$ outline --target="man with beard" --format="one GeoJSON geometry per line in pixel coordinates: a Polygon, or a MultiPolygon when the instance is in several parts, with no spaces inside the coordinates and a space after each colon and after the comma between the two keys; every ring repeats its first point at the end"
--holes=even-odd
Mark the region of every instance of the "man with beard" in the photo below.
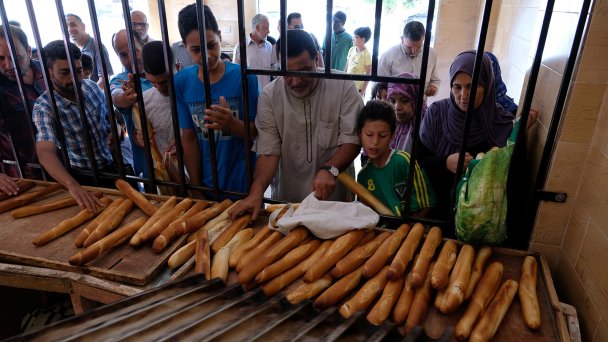
{"type": "MultiPolygon", "coordinates": [[[[93,194],[82,188],[79,184],[91,183],[90,177],[80,174],[71,175],[57,156],[57,149],[61,147],[55,125],[62,127],[69,161],[73,170],[91,171],[94,162],[99,172],[116,172],[116,168],[112,158],[112,154],[108,146],[110,127],[105,99],[102,91],[92,80],[82,79],[81,53],[76,45],[69,43],[69,51],[73,58],[77,73],[77,78],[81,83],[81,87],[87,124],[82,123],[71,73],[63,40],[56,40],[46,45],[44,49],[48,71],[53,87],[60,122],[57,123],[51,103],[50,95],[48,91],[41,95],[35,103],[32,116],[37,129],[37,141],[36,148],[40,162],[48,173],[57,181],[66,187],[71,195],[80,206],[92,211],[102,204],[93,194]],[[93,160],[89,159],[85,138],[85,126],[88,126],[93,150],[93,160]]],[[[107,180],[101,186],[112,187],[112,180],[107,180]]]]}
{"type": "Polygon", "coordinates": [[[107,70],[109,76],[113,75],[113,70],[110,61],[107,49],[102,45],[101,55],[97,50],[97,42],[88,34],[87,34],[85,25],[80,17],[75,14],[67,14],[65,17],[70,38],[81,50],[81,52],[90,56],[94,59],[93,71],[90,78],[97,83],[102,75],[101,59],[103,56],[107,70]]]}
{"type": "MultiPolygon", "coordinates": [[[[422,53],[421,53],[425,38],[425,29],[423,24],[417,21],[411,21],[405,25],[401,39],[401,43],[391,48],[381,56],[378,65],[378,76],[396,76],[403,73],[410,73],[420,77],[422,62],[422,53]]],[[[432,96],[436,95],[440,83],[440,79],[436,72],[436,53],[434,48],[430,47],[427,67],[425,93],[426,96],[432,96]]]]}
{"type": "MultiPolygon", "coordinates": [[[[252,211],[252,219],[257,218],[266,188],[272,183],[272,199],[292,202],[300,202],[313,191],[320,200],[348,200],[349,194],[345,187],[335,180],[340,171],[346,170],[354,177],[353,161],[360,149],[356,125],[357,116],[363,104],[353,81],[345,80],[325,79],[287,76],[278,78],[265,87],[259,98],[258,113],[255,121],[258,135],[253,148],[258,154],[253,183],[248,197],[242,200],[231,212],[233,218],[245,211],[252,211]]],[[[302,30],[287,30],[287,71],[313,72],[318,70],[316,47],[310,35],[302,30]]]]}
{"type": "Polygon", "coordinates": [[[0,171],[14,177],[20,177],[16,164],[7,161],[19,162],[23,177],[30,178],[41,178],[41,171],[28,165],[30,163],[37,163],[33,134],[30,123],[32,118],[27,113],[31,111],[35,101],[46,89],[41,68],[39,62],[31,59],[31,50],[26,35],[20,28],[10,25],[8,28],[11,35],[23,83],[23,89],[25,93],[27,109],[24,105],[17,79],[17,72],[12,60],[8,41],[4,35],[4,27],[0,26],[0,90],[0,106],[2,113],[0,117],[0,171]],[[17,160],[15,160],[14,150],[17,160]]]}
{"type": "Polygon", "coordinates": [[[138,33],[144,45],[149,42],[155,40],[148,36],[148,32],[149,26],[146,15],[141,11],[137,10],[133,10],[131,13],[131,21],[133,29],[138,33]]]}

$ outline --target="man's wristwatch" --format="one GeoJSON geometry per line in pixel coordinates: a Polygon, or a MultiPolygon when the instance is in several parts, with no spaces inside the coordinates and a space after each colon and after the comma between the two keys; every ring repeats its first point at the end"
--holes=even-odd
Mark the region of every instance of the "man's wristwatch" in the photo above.
{"type": "Polygon", "coordinates": [[[339,169],[334,166],[328,165],[324,165],[319,169],[323,170],[327,170],[333,177],[337,177],[339,174],[339,169]]]}

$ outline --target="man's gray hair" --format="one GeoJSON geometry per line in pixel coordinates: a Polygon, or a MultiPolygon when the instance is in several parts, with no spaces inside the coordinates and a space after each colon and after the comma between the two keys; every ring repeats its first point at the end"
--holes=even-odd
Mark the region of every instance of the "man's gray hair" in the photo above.
{"type": "Polygon", "coordinates": [[[255,29],[258,24],[259,26],[262,22],[267,21],[268,21],[268,17],[262,14],[257,14],[253,16],[252,21],[252,29],[255,29]]]}

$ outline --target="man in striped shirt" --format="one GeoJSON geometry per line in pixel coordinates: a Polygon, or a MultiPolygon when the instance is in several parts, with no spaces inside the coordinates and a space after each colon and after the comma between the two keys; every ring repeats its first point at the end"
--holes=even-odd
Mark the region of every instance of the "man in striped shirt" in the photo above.
{"type": "Polygon", "coordinates": [[[53,85],[60,123],[56,122],[51,102],[50,95],[48,91],[39,97],[34,106],[32,117],[37,129],[36,147],[40,162],[50,175],[57,181],[65,186],[80,206],[92,211],[102,203],[93,194],[82,188],[76,178],[83,182],[84,178],[77,175],[73,176],[66,170],[57,155],[57,148],[61,148],[59,137],[63,134],[69,161],[73,170],[91,170],[95,162],[98,171],[111,172],[116,171],[111,152],[108,146],[110,127],[104,95],[100,88],[91,80],[82,80],[81,51],[73,44],[68,42],[70,52],[74,59],[78,79],[80,80],[87,121],[87,125],[83,125],[80,116],[79,106],[76,100],[76,94],[63,41],[58,40],[47,44],[44,48],[49,75],[53,85]],[[88,155],[85,129],[89,129],[93,155],[88,155]],[[57,126],[62,127],[62,133],[56,131],[57,126]]]}

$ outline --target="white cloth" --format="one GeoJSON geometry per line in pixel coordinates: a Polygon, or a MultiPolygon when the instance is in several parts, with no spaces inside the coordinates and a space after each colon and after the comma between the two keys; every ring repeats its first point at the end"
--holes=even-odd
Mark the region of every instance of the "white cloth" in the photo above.
{"type": "MultiPolygon", "coordinates": [[[[279,166],[271,186],[273,199],[291,202],[300,202],[309,194],[314,176],[320,169],[336,152],[341,144],[360,144],[356,128],[357,116],[363,106],[363,102],[356,89],[354,82],[347,80],[321,79],[313,92],[304,98],[292,95],[283,77],[279,77],[262,89],[258,102],[258,110],[255,122],[259,134],[252,149],[259,154],[280,156],[279,166]]],[[[349,193],[338,181],[334,193],[330,196],[329,200],[346,200],[349,193]]],[[[352,165],[348,172],[354,177],[354,169],[352,165]]]]}
{"type": "MultiPolygon", "coordinates": [[[[246,51],[247,57],[247,66],[256,69],[273,69],[274,64],[276,64],[276,56],[273,52],[273,47],[271,43],[266,40],[259,44],[255,43],[248,35],[247,40],[247,47],[246,51]]],[[[271,80],[269,75],[257,75],[260,92],[271,80]]],[[[238,44],[234,47],[233,59],[234,63],[241,64],[240,55],[240,45],[238,44]]]]}
{"type": "MultiPolygon", "coordinates": [[[[293,211],[288,210],[277,223],[278,227],[269,225],[271,229],[274,229],[286,235],[293,229],[299,226],[304,226],[310,230],[316,237],[323,239],[331,239],[342,235],[350,230],[372,228],[376,227],[379,220],[379,215],[370,208],[358,202],[348,202],[320,201],[312,193],[302,201],[297,210],[293,211]]],[[[275,222],[275,218],[281,210],[276,210],[270,218],[268,222],[275,222]]]]}
{"type": "MultiPolygon", "coordinates": [[[[400,74],[407,72],[420,76],[423,54],[421,50],[415,57],[411,57],[406,54],[401,44],[398,44],[387,51],[382,55],[379,61],[377,74],[380,76],[397,76],[400,74]]],[[[430,47],[427,68],[425,84],[427,88],[429,84],[432,84],[439,88],[440,80],[436,70],[436,53],[434,48],[430,47]]]]}
{"type": "Polygon", "coordinates": [[[146,117],[150,123],[154,130],[154,136],[160,153],[162,154],[174,143],[173,122],[172,124],[170,97],[162,95],[157,89],[153,87],[144,92],[143,95],[146,117]]]}

